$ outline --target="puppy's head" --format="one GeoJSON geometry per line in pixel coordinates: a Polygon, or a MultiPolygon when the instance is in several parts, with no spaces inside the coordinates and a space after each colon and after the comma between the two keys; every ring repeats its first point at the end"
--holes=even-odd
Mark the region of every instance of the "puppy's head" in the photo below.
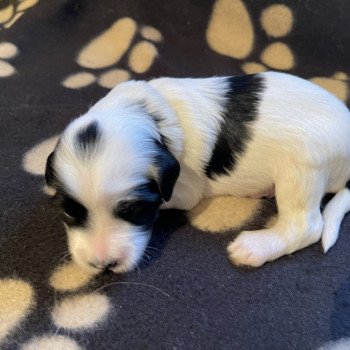
{"type": "Polygon", "coordinates": [[[163,140],[152,117],[139,107],[129,107],[112,112],[89,113],[71,123],[63,133],[53,153],[48,157],[45,176],[48,186],[55,189],[56,193],[53,199],[60,211],[68,236],[69,248],[73,258],[77,263],[93,272],[109,269],[115,272],[124,272],[133,268],[142,256],[149,240],[152,227],[157,217],[160,204],[164,201],[169,201],[180,170],[179,164],[163,140]]]}

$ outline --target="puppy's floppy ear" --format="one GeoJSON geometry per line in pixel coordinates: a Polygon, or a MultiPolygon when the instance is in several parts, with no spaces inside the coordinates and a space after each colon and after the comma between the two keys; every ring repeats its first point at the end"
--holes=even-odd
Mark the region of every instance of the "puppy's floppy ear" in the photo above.
{"type": "Polygon", "coordinates": [[[163,143],[156,141],[156,144],[158,152],[156,159],[156,163],[158,170],[158,184],[161,195],[164,201],[168,202],[172,195],[174,187],[180,172],[180,165],[178,161],[163,143]]]}
{"type": "Polygon", "coordinates": [[[47,159],[45,171],[45,178],[47,186],[54,188],[55,180],[55,172],[53,166],[53,164],[54,152],[51,152],[47,159]]]}

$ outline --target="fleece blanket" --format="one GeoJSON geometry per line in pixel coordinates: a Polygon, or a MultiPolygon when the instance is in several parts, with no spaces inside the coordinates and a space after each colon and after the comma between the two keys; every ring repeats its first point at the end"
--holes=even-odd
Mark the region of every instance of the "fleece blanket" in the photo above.
{"type": "Polygon", "coordinates": [[[243,270],[232,266],[227,258],[226,247],[242,229],[255,229],[270,225],[276,214],[275,201],[221,197],[204,201],[189,213],[171,211],[162,213],[143,261],[135,271],[122,275],[107,274],[92,278],[70,261],[64,229],[45,192],[43,175],[46,158],[62,129],[71,119],[80,115],[118,83],[131,79],[146,79],[159,76],[198,77],[217,75],[235,75],[273,70],[293,73],[323,86],[348,103],[350,66],[349,1],[235,0],[118,0],[0,0],[0,349],[7,349],[350,349],[350,216],[345,217],[338,242],[327,255],[323,254],[320,243],[257,269],[243,270]]]}

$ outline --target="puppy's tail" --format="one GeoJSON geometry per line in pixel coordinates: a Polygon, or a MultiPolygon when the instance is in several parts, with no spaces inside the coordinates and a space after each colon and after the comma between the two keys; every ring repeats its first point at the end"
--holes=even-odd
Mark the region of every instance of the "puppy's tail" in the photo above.
{"type": "Polygon", "coordinates": [[[344,188],[335,195],[326,206],[322,214],[324,222],[322,237],[322,243],[323,249],[325,253],[334,245],[338,237],[341,223],[345,215],[350,209],[350,191],[348,188],[344,188]]]}

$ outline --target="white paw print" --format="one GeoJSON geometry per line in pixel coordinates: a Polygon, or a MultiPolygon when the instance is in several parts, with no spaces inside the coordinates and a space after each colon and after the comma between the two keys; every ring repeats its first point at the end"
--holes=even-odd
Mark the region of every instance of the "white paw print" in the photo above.
{"type": "MultiPolygon", "coordinates": [[[[254,61],[249,59],[253,54],[254,45],[257,40],[254,29],[253,22],[245,3],[241,0],[217,0],[214,5],[206,34],[208,44],[212,49],[218,53],[241,61],[241,68],[244,73],[251,74],[265,71],[269,69],[284,71],[289,71],[297,66],[297,61],[293,52],[289,46],[282,41],[293,29],[295,16],[290,8],[283,4],[273,4],[263,9],[260,15],[260,21],[257,22],[272,41],[259,54],[259,59],[254,61]]],[[[342,100],[346,101],[349,94],[349,78],[347,74],[343,72],[337,72],[329,77],[315,77],[310,80],[328,90],[342,100]]]]}
{"type": "Polygon", "coordinates": [[[249,198],[240,198],[232,196],[217,196],[219,197],[210,198],[202,200],[197,206],[188,212],[188,217],[191,224],[199,230],[214,233],[226,233],[228,230],[237,229],[241,227],[251,220],[259,211],[261,204],[261,200],[249,198]]]}
{"type": "Polygon", "coordinates": [[[132,73],[141,74],[149,70],[158,54],[155,43],[162,41],[162,35],[158,30],[152,27],[148,26],[139,27],[135,21],[129,17],[125,17],[118,20],[111,26],[86,45],[79,53],[76,60],[79,66],[84,68],[84,70],[73,74],[63,80],[62,85],[68,88],[75,89],[79,89],[90,85],[96,82],[100,86],[110,89],[119,83],[130,79],[132,73]],[[118,63],[127,53],[128,69],[118,67],[118,63]],[[137,40],[136,44],[133,43],[137,40]]]}
{"type": "Polygon", "coordinates": [[[16,69],[8,62],[6,61],[13,58],[18,54],[18,50],[17,47],[13,44],[9,42],[0,42],[0,78],[5,78],[13,75],[16,73],[16,69]]]}
{"type": "MultiPolygon", "coordinates": [[[[80,332],[100,326],[106,319],[108,314],[112,308],[110,301],[106,295],[99,293],[99,289],[94,292],[76,292],[81,288],[87,285],[94,276],[87,273],[78,266],[72,262],[68,262],[58,266],[50,277],[49,285],[56,290],[55,303],[51,311],[51,317],[54,328],[52,332],[41,336],[30,339],[22,348],[26,350],[37,349],[82,349],[75,340],[66,335],[59,335],[58,332],[80,332]]],[[[18,309],[18,305],[12,305],[14,310],[18,309]]],[[[1,295],[1,282],[0,284],[0,297],[1,295]]],[[[6,312],[11,314],[10,310],[6,312]]]]}
{"type": "Polygon", "coordinates": [[[40,0],[13,0],[11,1],[4,1],[3,4],[0,0],[0,31],[3,29],[7,29],[11,27],[27,10],[37,4],[40,0]]]}
{"type": "MultiPolygon", "coordinates": [[[[243,1],[239,0],[217,0],[214,6],[213,10],[206,34],[209,46],[215,51],[226,56],[241,60],[246,59],[250,56],[253,50],[256,39],[254,32],[254,27],[249,13],[243,1]]],[[[260,55],[261,62],[242,62],[242,69],[246,74],[255,73],[267,70],[267,66],[273,69],[282,70],[289,70],[293,68],[295,63],[294,55],[287,45],[280,41],[275,41],[267,46],[260,55]]],[[[260,21],[262,27],[270,38],[283,38],[292,30],[293,24],[293,16],[292,12],[286,5],[280,4],[276,4],[268,7],[262,11],[260,21]]]]}
{"type": "Polygon", "coordinates": [[[31,285],[23,280],[11,278],[0,279],[0,344],[4,341],[13,330],[20,325],[20,324],[34,307],[35,305],[35,294],[31,285]]]}
{"type": "MultiPolygon", "coordinates": [[[[38,0],[16,0],[0,2],[0,31],[10,28],[28,9],[32,7],[40,1],[38,0]]],[[[19,52],[17,47],[12,43],[3,41],[2,43],[0,40],[0,78],[6,78],[11,76],[15,74],[16,70],[14,66],[7,61],[15,57],[19,52]]]]}

